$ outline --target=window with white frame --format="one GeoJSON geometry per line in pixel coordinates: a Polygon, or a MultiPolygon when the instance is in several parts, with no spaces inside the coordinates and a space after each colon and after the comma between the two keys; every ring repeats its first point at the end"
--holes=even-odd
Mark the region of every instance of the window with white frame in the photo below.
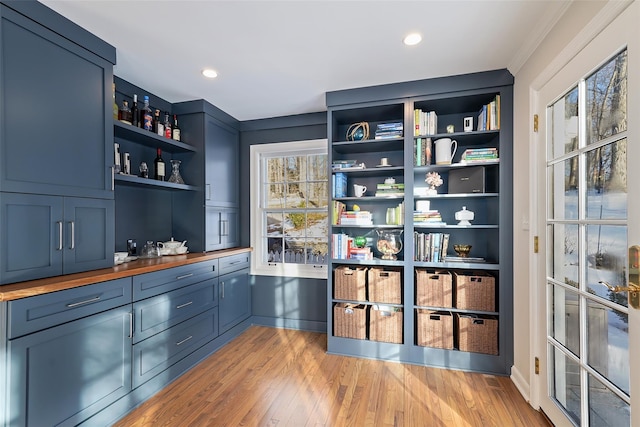
{"type": "Polygon", "coordinates": [[[328,246],[328,177],[327,139],[251,145],[250,152],[251,197],[251,217],[252,273],[259,275],[319,278],[327,278],[328,246]]]}

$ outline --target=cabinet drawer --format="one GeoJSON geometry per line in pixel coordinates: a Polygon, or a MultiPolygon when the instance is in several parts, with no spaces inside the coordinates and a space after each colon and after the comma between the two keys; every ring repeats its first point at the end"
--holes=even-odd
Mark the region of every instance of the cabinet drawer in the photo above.
{"type": "Polygon", "coordinates": [[[213,308],[201,314],[134,345],[133,362],[133,388],[137,387],[152,378],[217,336],[218,332],[218,307],[213,308]]]}
{"type": "Polygon", "coordinates": [[[9,318],[9,339],[11,339],[87,316],[116,307],[130,303],[132,298],[131,283],[131,277],[114,280],[46,294],[8,302],[9,318]]]}
{"type": "Polygon", "coordinates": [[[134,344],[151,336],[217,305],[217,291],[218,279],[214,278],[167,293],[134,303],[134,344]]]}
{"type": "Polygon", "coordinates": [[[234,271],[250,267],[250,253],[246,252],[248,253],[244,253],[219,259],[220,269],[220,275],[226,274],[234,271]]]}
{"type": "Polygon", "coordinates": [[[140,275],[133,277],[133,299],[136,301],[154,296],[218,276],[218,260],[212,260],[203,262],[140,275]]]}

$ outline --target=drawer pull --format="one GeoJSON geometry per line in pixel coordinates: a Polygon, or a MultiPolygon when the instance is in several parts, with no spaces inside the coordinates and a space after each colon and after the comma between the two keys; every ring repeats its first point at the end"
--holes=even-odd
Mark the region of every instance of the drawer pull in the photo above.
{"type": "Polygon", "coordinates": [[[194,337],[192,336],[188,336],[187,338],[183,339],[183,340],[176,343],[176,346],[178,346],[188,341],[194,337]]]}
{"type": "Polygon", "coordinates": [[[59,243],[57,249],[59,251],[63,250],[63,225],[62,221],[57,221],[56,223],[58,226],[59,243]]]}
{"type": "Polygon", "coordinates": [[[190,301],[189,302],[176,306],[176,309],[180,309],[190,305],[194,302],[190,301]]]}
{"type": "Polygon", "coordinates": [[[239,260],[231,262],[230,261],[229,265],[233,265],[244,262],[244,260],[239,260]]]}
{"type": "Polygon", "coordinates": [[[193,273],[188,273],[190,274],[187,274],[179,276],[176,277],[176,280],[179,280],[187,278],[193,276],[193,273]]]}
{"type": "Polygon", "coordinates": [[[83,305],[95,302],[100,300],[101,298],[100,296],[96,296],[96,297],[86,300],[74,303],[69,304],[65,305],[69,308],[72,308],[83,305]]]}

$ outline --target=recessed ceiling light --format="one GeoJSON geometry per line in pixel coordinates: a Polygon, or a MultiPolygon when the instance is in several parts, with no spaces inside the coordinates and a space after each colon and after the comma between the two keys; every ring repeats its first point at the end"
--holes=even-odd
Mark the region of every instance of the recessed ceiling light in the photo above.
{"type": "Polygon", "coordinates": [[[218,75],[216,71],[212,69],[205,69],[202,71],[202,75],[208,78],[214,78],[218,75]]]}
{"type": "Polygon", "coordinates": [[[421,42],[422,38],[420,34],[418,33],[411,33],[404,38],[404,44],[409,45],[415,45],[421,42]]]}

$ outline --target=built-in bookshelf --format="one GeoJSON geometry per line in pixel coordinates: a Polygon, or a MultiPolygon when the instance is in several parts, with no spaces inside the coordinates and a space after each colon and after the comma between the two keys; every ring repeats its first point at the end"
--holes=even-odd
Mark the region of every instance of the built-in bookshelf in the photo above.
{"type": "Polygon", "coordinates": [[[329,279],[328,284],[328,351],[333,353],[393,360],[459,369],[505,374],[509,372],[513,359],[512,314],[512,95],[513,78],[506,70],[327,93],[329,149],[332,175],[329,279]],[[355,124],[369,132],[352,133],[355,124]]]}

